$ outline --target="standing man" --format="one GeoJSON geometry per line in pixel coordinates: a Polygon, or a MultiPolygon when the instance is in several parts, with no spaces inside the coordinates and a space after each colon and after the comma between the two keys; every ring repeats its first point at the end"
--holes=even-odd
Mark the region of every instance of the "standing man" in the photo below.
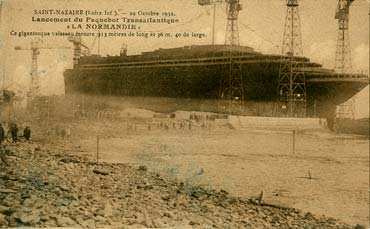
{"type": "Polygon", "coordinates": [[[25,137],[27,141],[29,141],[31,136],[31,129],[28,127],[30,126],[26,126],[23,132],[23,136],[25,137]]]}
{"type": "Polygon", "coordinates": [[[2,146],[3,142],[5,139],[5,132],[3,127],[1,123],[0,124],[0,148],[2,146]]]}
{"type": "Polygon", "coordinates": [[[3,140],[4,142],[6,135],[5,137],[5,133],[4,128],[3,129],[1,122],[0,125],[0,161],[1,159],[2,163],[7,164],[7,162],[5,156],[5,146],[3,144],[3,140]]]}
{"type": "Polygon", "coordinates": [[[13,123],[10,128],[10,132],[12,140],[12,143],[16,143],[18,139],[18,129],[17,124],[13,123]]]}

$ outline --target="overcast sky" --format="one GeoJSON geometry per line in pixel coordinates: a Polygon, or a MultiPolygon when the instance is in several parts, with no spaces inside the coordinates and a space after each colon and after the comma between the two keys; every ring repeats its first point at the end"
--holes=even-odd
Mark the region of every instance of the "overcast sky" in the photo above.
{"type": "MultiPolygon", "coordinates": [[[[177,25],[143,26],[143,30],[163,30],[169,32],[202,32],[209,36],[205,39],[193,38],[177,39],[113,38],[100,38],[100,53],[104,55],[118,55],[120,47],[124,43],[128,45],[128,54],[134,54],[155,49],[191,45],[210,44],[212,39],[212,6],[199,6],[196,0],[138,0],[132,1],[124,0],[4,0],[1,18],[1,67],[4,67],[8,82],[12,80],[25,85],[29,82],[29,75],[31,60],[30,51],[15,51],[13,47],[19,45],[28,47],[33,38],[9,37],[10,31],[14,30],[35,31],[68,31],[64,25],[41,23],[35,23],[31,21],[34,9],[71,9],[94,10],[118,10],[122,12],[139,11],[173,11],[181,22],[177,25]]],[[[253,47],[257,52],[280,54],[281,47],[286,9],[285,0],[241,0],[243,7],[239,17],[240,44],[253,47]]],[[[303,49],[304,55],[328,68],[334,68],[335,51],[338,23],[334,18],[338,0],[300,0],[300,9],[303,49]]],[[[367,0],[356,0],[352,5],[350,15],[350,38],[354,71],[368,73],[369,66],[369,4],[367,0]]],[[[39,69],[44,93],[60,93],[64,92],[62,73],[64,69],[72,66],[72,50],[41,50],[39,57],[39,69]]],[[[216,33],[216,43],[223,44],[225,35],[226,23],[225,4],[218,4],[217,8],[216,33]]],[[[65,38],[49,38],[43,38],[43,45],[52,46],[72,46],[65,38]]],[[[92,44],[93,38],[84,38],[84,42],[89,46],[92,44]]],[[[92,51],[97,52],[97,41],[92,51]]]]}

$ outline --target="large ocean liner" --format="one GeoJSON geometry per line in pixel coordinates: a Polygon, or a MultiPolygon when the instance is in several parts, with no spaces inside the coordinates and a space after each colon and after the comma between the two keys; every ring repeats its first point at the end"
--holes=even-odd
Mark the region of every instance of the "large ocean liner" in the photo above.
{"type": "MultiPolygon", "coordinates": [[[[216,111],[215,105],[219,97],[220,81],[229,74],[230,56],[231,51],[234,61],[240,64],[242,71],[245,105],[245,115],[274,116],[277,98],[277,88],[280,63],[289,59],[281,55],[267,55],[254,51],[252,47],[242,46],[214,45],[196,45],[176,48],[160,49],[136,55],[126,55],[127,50],[121,51],[120,56],[109,56],[103,57],[98,55],[82,56],[75,60],[74,69],[67,69],[64,73],[66,95],[81,94],[94,96],[101,95],[123,97],[175,98],[167,107],[176,106],[172,109],[201,109],[205,111],[216,111]],[[205,104],[195,107],[188,106],[194,101],[205,104]],[[188,104],[182,107],[178,104],[188,104]]],[[[307,116],[325,117],[332,115],[337,105],[349,99],[368,84],[368,76],[361,74],[338,74],[331,70],[323,68],[320,64],[312,62],[307,57],[294,57],[302,66],[299,70],[305,73],[307,97],[307,116]]],[[[145,105],[150,109],[159,109],[154,99],[145,105]]]]}

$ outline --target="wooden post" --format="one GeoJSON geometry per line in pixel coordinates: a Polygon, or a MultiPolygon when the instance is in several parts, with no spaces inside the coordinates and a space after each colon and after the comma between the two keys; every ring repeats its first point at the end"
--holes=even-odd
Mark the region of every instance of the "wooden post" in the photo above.
{"type": "Polygon", "coordinates": [[[258,198],[258,204],[262,204],[263,198],[263,193],[264,195],[263,191],[264,190],[262,190],[258,198]]]}
{"type": "Polygon", "coordinates": [[[100,139],[98,134],[97,139],[97,150],[96,161],[98,164],[99,160],[99,143],[100,139]]]}
{"type": "Polygon", "coordinates": [[[49,102],[50,98],[49,97],[47,101],[46,99],[47,111],[47,124],[46,125],[49,130],[49,115],[50,117],[49,112],[49,102]]]}
{"type": "Polygon", "coordinates": [[[295,154],[295,141],[296,135],[295,137],[296,133],[295,129],[294,128],[292,132],[293,140],[293,154],[295,154]]]}

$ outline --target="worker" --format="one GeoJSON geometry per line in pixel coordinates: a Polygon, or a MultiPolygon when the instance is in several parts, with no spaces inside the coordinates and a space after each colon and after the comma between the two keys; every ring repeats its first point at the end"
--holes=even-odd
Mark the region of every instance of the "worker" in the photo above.
{"type": "Polygon", "coordinates": [[[27,141],[29,141],[31,136],[31,129],[28,127],[30,126],[26,126],[23,132],[23,136],[25,137],[27,141]]]}
{"type": "Polygon", "coordinates": [[[12,141],[12,143],[16,143],[18,139],[18,129],[17,124],[13,123],[12,123],[10,127],[10,131],[9,129],[11,135],[12,141]]]}
{"type": "Polygon", "coordinates": [[[0,145],[0,159],[3,164],[8,165],[6,158],[6,150],[5,145],[0,145]]]}
{"type": "Polygon", "coordinates": [[[5,139],[5,132],[3,127],[1,123],[0,124],[0,147],[1,147],[3,142],[5,139]]]}

